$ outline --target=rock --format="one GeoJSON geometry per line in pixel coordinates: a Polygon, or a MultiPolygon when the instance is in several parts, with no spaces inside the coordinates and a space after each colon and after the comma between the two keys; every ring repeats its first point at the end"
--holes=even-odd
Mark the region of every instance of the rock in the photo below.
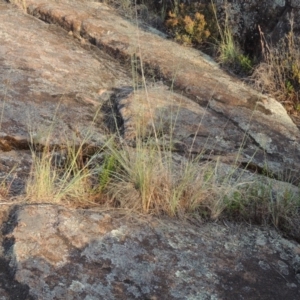
{"type": "Polygon", "coordinates": [[[251,103],[250,99],[244,103],[236,104],[235,99],[230,104],[230,98],[224,105],[221,101],[212,99],[206,107],[201,107],[186,97],[170,91],[163,87],[149,88],[145,91],[141,90],[133,92],[125,97],[119,97],[118,107],[124,122],[125,138],[129,141],[135,139],[137,133],[145,135],[154,134],[153,126],[157,134],[163,141],[171,141],[176,151],[193,153],[207,158],[220,157],[225,160],[244,165],[249,164],[261,169],[267,168],[272,173],[278,175],[279,179],[286,180],[280,175],[284,168],[289,165],[288,173],[292,182],[297,183],[298,158],[294,159],[292,157],[298,156],[294,147],[298,147],[298,130],[292,122],[280,104],[273,100],[260,96],[261,102],[257,100],[257,110],[250,111],[251,103]],[[275,128],[274,119],[278,121],[275,128]],[[291,131],[289,135],[288,127],[291,131]]]}
{"type": "Polygon", "coordinates": [[[10,196],[18,196],[24,193],[25,186],[28,179],[28,175],[30,171],[32,164],[32,154],[30,150],[10,150],[12,151],[1,153],[0,151],[0,201],[5,200],[10,196]],[[8,186],[8,189],[4,188],[8,186]]]}
{"type": "Polygon", "coordinates": [[[0,147],[2,151],[9,151],[13,149],[27,149],[31,141],[37,144],[44,144],[50,141],[55,145],[63,144],[68,140],[73,140],[78,143],[82,141],[101,145],[105,139],[105,128],[100,108],[106,100],[105,93],[111,93],[111,88],[121,88],[130,84],[129,74],[118,63],[99,50],[93,49],[86,50],[81,44],[62,30],[58,26],[44,23],[24,15],[21,11],[13,10],[7,5],[1,4],[0,8],[1,20],[0,29],[2,33],[0,53],[1,81],[1,124],[0,147]],[[14,24],[19,24],[18,29],[14,24]]]}
{"type": "MultiPolygon", "coordinates": [[[[283,174],[288,174],[289,180],[298,183],[298,171],[300,164],[299,130],[289,117],[282,105],[273,99],[262,95],[243,84],[239,80],[228,75],[206,56],[199,51],[182,47],[157,35],[140,29],[130,22],[121,18],[105,5],[100,3],[88,2],[83,3],[76,1],[63,2],[47,1],[47,5],[42,0],[31,0],[26,2],[29,13],[45,21],[60,25],[67,31],[72,31],[87,41],[91,42],[109,54],[123,61],[130,61],[132,57],[143,62],[145,74],[158,78],[163,79],[166,84],[171,83],[174,88],[205,108],[201,108],[194,104],[185,111],[186,118],[181,122],[193,123],[189,132],[184,132],[186,148],[197,147],[196,151],[210,151],[211,147],[200,149],[204,139],[210,138],[208,144],[215,145],[220,154],[236,152],[242,152],[243,159],[252,164],[261,170],[267,167],[268,171],[285,181],[283,174]],[[204,110],[208,116],[214,116],[216,126],[211,126],[211,122],[201,126],[201,132],[197,132],[204,110]],[[194,139],[195,134],[200,134],[204,132],[203,137],[194,139]],[[198,110],[188,115],[188,110],[193,111],[197,106],[198,110]],[[193,114],[194,120],[188,119],[193,114]],[[97,14],[93,13],[96,8],[97,14]]],[[[155,90],[149,92],[152,99],[156,97],[155,90]]],[[[121,87],[116,83],[115,88],[121,87]]]]}
{"type": "Polygon", "coordinates": [[[267,230],[254,227],[230,224],[226,227],[218,224],[209,224],[197,226],[181,221],[149,217],[142,219],[116,212],[102,212],[95,210],[72,210],[50,205],[24,206],[10,211],[4,237],[7,241],[5,249],[6,256],[11,260],[9,266],[15,273],[14,278],[21,286],[28,286],[28,294],[34,299],[112,299],[234,299],[242,298],[253,299],[283,299],[283,296],[296,300],[300,292],[300,285],[295,276],[296,261],[299,256],[299,246],[294,242],[288,241],[279,236],[274,230],[267,230]],[[282,252],[286,254],[283,260],[282,252]]]}

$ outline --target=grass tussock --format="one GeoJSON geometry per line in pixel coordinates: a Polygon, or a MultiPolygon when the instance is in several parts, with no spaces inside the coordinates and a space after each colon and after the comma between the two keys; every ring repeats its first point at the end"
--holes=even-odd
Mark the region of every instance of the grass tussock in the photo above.
{"type": "MultiPolygon", "coordinates": [[[[79,145],[70,142],[66,145],[64,150],[52,148],[47,143],[41,152],[36,152],[33,146],[32,151],[32,166],[30,174],[26,184],[25,192],[27,201],[32,202],[38,202],[65,203],[77,205],[91,203],[94,195],[91,182],[92,174],[90,166],[94,160],[86,160],[84,157],[84,142],[79,145]]],[[[49,142],[50,138],[47,139],[49,142]]]]}
{"type": "Polygon", "coordinates": [[[224,67],[231,70],[237,74],[244,75],[249,75],[252,71],[253,67],[253,63],[249,56],[243,53],[243,51],[239,44],[234,37],[232,30],[229,24],[229,19],[228,4],[226,0],[224,6],[225,14],[225,18],[222,25],[220,23],[215,5],[212,0],[211,3],[214,19],[216,23],[219,35],[217,36],[215,41],[217,45],[217,52],[216,56],[219,63],[224,67]]]}
{"type": "Polygon", "coordinates": [[[225,165],[217,161],[209,161],[203,160],[201,154],[193,158],[188,158],[172,153],[171,147],[162,147],[149,138],[143,141],[137,138],[135,148],[124,142],[120,143],[118,138],[114,137],[105,144],[102,150],[99,161],[99,152],[87,160],[83,159],[83,149],[70,143],[66,149],[63,164],[57,159],[56,152],[46,146],[39,155],[33,150],[33,163],[31,173],[26,186],[26,199],[30,202],[45,202],[87,207],[97,205],[107,208],[118,208],[147,214],[162,215],[181,218],[197,216],[204,220],[226,219],[247,221],[251,223],[268,224],[287,230],[293,229],[299,220],[300,197],[287,186],[281,186],[274,191],[274,180],[258,177],[234,166],[225,165]]]}
{"type": "Polygon", "coordinates": [[[252,77],[256,88],[262,90],[262,91],[271,95],[283,104],[289,113],[294,114],[299,114],[300,110],[300,101],[299,97],[300,81],[300,38],[294,35],[293,30],[293,19],[291,19],[290,22],[291,31],[275,45],[269,44],[265,38],[263,33],[260,29],[262,53],[263,60],[256,68],[252,77]]]}
{"type": "Polygon", "coordinates": [[[117,148],[115,144],[108,145],[105,154],[107,164],[100,173],[101,192],[105,195],[107,200],[104,205],[151,214],[183,218],[190,216],[199,216],[204,220],[213,220],[225,218],[233,220],[240,220],[260,224],[271,224],[277,227],[292,228],[299,218],[300,197],[287,186],[281,186],[275,191],[273,182],[240,169],[236,166],[230,166],[217,162],[210,162],[202,160],[201,155],[194,158],[186,158],[176,155],[169,150],[163,150],[152,143],[144,143],[138,142],[135,149],[125,144],[117,148]]]}
{"type": "Polygon", "coordinates": [[[171,216],[180,216],[197,211],[202,207],[211,211],[211,214],[216,218],[220,209],[216,203],[210,206],[208,198],[213,199],[217,196],[217,187],[213,185],[213,174],[210,164],[206,163],[200,164],[195,161],[199,159],[192,160],[182,159],[178,161],[171,151],[164,151],[152,144],[138,142],[134,149],[127,145],[122,146],[121,150],[109,145],[106,155],[109,159],[114,162],[114,166],[110,166],[109,180],[105,180],[106,185],[102,190],[109,195],[110,201],[110,205],[126,209],[135,210],[145,213],[158,214],[165,214],[171,216]]]}

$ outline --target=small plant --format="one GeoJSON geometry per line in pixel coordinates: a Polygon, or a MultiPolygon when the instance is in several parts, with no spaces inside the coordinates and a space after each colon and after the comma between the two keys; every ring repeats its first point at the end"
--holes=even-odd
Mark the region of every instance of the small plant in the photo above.
{"type": "Polygon", "coordinates": [[[117,170],[117,161],[114,155],[110,154],[106,154],[104,160],[104,161],[99,172],[99,192],[102,193],[105,191],[107,186],[117,170]]]}
{"type": "Polygon", "coordinates": [[[218,51],[218,59],[222,65],[231,66],[229,67],[237,68],[238,64],[239,64],[241,55],[241,51],[239,47],[236,42],[235,42],[232,34],[229,28],[225,28],[221,35],[221,41],[219,42],[218,51]]]}
{"type": "MultiPolygon", "coordinates": [[[[222,215],[228,205],[234,206],[233,202],[226,202],[226,199],[234,199],[236,206],[240,205],[239,200],[243,196],[235,184],[231,174],[220,179],[218,162],[201,162],[201,153],[196,157],[175,159],[172,149],[169,145],[170,141],[164,141],[164,135],[160,136],[160,143],[156,143],[150,133],[141,139],[138,131],[134,146],[124,143],[120,144],[112,143],[107,144],[104,162],[100,170],[99,183],[100,189],[106,196],[106,205],[146,213],[159,215],[163,214],[175,217],[184,217],[191,214],[197,214],[208,219],[217,219],[222,215]]],[[[137,130],[141,130],[138,126],[137,130]]]]}
{"type": "Polygon", "coordinates": [[[85,153],[85,148],[91,132],[79,142],[66,139],[65,144],[60,147],[50,145],[52,127],[43,141],[43,145],[38,146],[36,140],[32,135],[31,140],[32,165],[30,174],[25,187],[26,199],[31,202],[38,202],[71,203],[75,205],[94,202],[93,198],[95,193],[92,182],[93,176],[92,168],[94,156],[86,158],[85,153]]]}
{"type": "Polygon", "coordinates": [[[253,71],[253,62],[248,55],[240,54],[238,57],[238,61],[241,68],[241,72],[248,75],[253,71]]]}
{"type": "Polygon", "coordinates": [[[182,3],[172,11],[169,12],[167,22],[166,20],[166,25],[169,30],[174,37],[176,41],[185,45],[201,44],[207,40],[210,34],[205,17],[201,12],[195,10],[196,6],[191,5],[188,7],[182,3]]]}
{"type": "Polygon", "coordinates": [[[217,59],[221,64],[221,65],[231,69],[236,73],[242,75],[248,75],[252,72],[253,68],[253,62],[248,55],[243,54],[243,52],[239,44],[235,40],[230,27],[228,17],[229,13],[227,11],[227,6],[226,8],[227,3],[225,3],[225,17],[224,24],[221,26],[219,22],[216,10],[212,0],[212,6],[214,15],[219,33],[220,38],[216,40],[218,49],[217,54],[217,59]]]}

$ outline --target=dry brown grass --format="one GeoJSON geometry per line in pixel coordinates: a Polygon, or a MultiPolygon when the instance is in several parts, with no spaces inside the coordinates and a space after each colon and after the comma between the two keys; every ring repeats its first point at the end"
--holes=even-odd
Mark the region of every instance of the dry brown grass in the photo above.
{"type": "Polygon", "coordinates": [[[107,194],[109,200],[105,205],[159,215],[163,214],[171,216],[183,217],[197,212],[205,217],[217,219],[227,206],[224,201],[226,194],[230,199],[230,195],[235,192],[238,187],[233,183],[229,184],[231,173],[225,178],[221,178],[218,171],[218,163],[208,162],[201,162],[201,153],[197,158],[188,159],[172,153],[170,147],[163,149],[152,143],[137,141],[135,149],[125,144],[118,148],[113,145],[108,146],[105,153],[109,157],[114,157],[115,167],[110,166],[111,170],[105,188],[101,190],[107,194]]]}
{"type": "Polygon", "coordinates": [[[32,165],[30,174],[26,184],[25,195],[27,202],[46,202],[70,204],[76,206],[83,204],[87,205],[88,203],[92,204],[95,200],[95,192],[93,188],[93,171],[90,165],[94,164],[94,157],[86,159],[84,154],[86,142],[89,139],[90,131],[87,135],[80,143],[66,139],[66,143],[62,148],[58,149],[50,145],[51,137],[51,129],[46,137],[44,146],[41,151],[35,147],[35,143],[32,138],[32,165]]]}
{"type": "Polygon", "coordinates": [[[256,89],[260,90],[271,95],[277,100],[282,103],[290,114],[299,114],[300,110],[299,94],[300,82],[300,39],[293,34],[293,21],[291,18],[291,31],[275,45],[270,45],[265,38],[263,33],[260,30],[263,60],[256,68],[252,76],[256,89]]]}

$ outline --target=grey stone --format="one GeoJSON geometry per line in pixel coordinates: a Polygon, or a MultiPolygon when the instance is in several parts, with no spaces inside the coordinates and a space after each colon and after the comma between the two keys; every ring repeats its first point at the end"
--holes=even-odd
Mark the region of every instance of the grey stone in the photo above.
{"type": "Polygon", "coordinates": [[[119,212],[102,212],[94,210],[71,210],[61,207],[46,205],[22,206],[13,212],[14,220],[10,235],[14,240],[10,253],[14,258],[11,262],[11,267],[16,270],[15,277],[18,282],[28,285],[30,294],[38,298],[43,294],[43,299],[55,299],[59,297],[66,299],[138,299],[145,298],[162,299],[223,299],[237,293],[241,297],[254,297],[259,292],[262,297],[272,297],[273,292],[280,296],[282,292],[289,294],[289,299],[297,299],[299,290],[294,272],[288,264],[280,260],[280,253],[274,248],[274,244],[279,244],[294,257],[298,244],[290,241],[287,248],[284,239],[274,232],[270,235],[270,230],[242,225],[231,225],[226,229],[222,225],[210,223],[199,227],[180,221],[147,217],[147,221],[140,219],[134,219],[119,212]],[[255,252],[256,243],[252,237],[258,235],[265,238],[266,244],[259,252],[255,252]],[[225,243],[235,245],[229,253],[223,251],[225,243]],[[269,265],[276,265],[285,278],[280,277],[269,265]],[[270,256],[267,248],[274,249],[275,254],[270,256]],[[285,289],[287,279],[293,288],[285,289]]]}

